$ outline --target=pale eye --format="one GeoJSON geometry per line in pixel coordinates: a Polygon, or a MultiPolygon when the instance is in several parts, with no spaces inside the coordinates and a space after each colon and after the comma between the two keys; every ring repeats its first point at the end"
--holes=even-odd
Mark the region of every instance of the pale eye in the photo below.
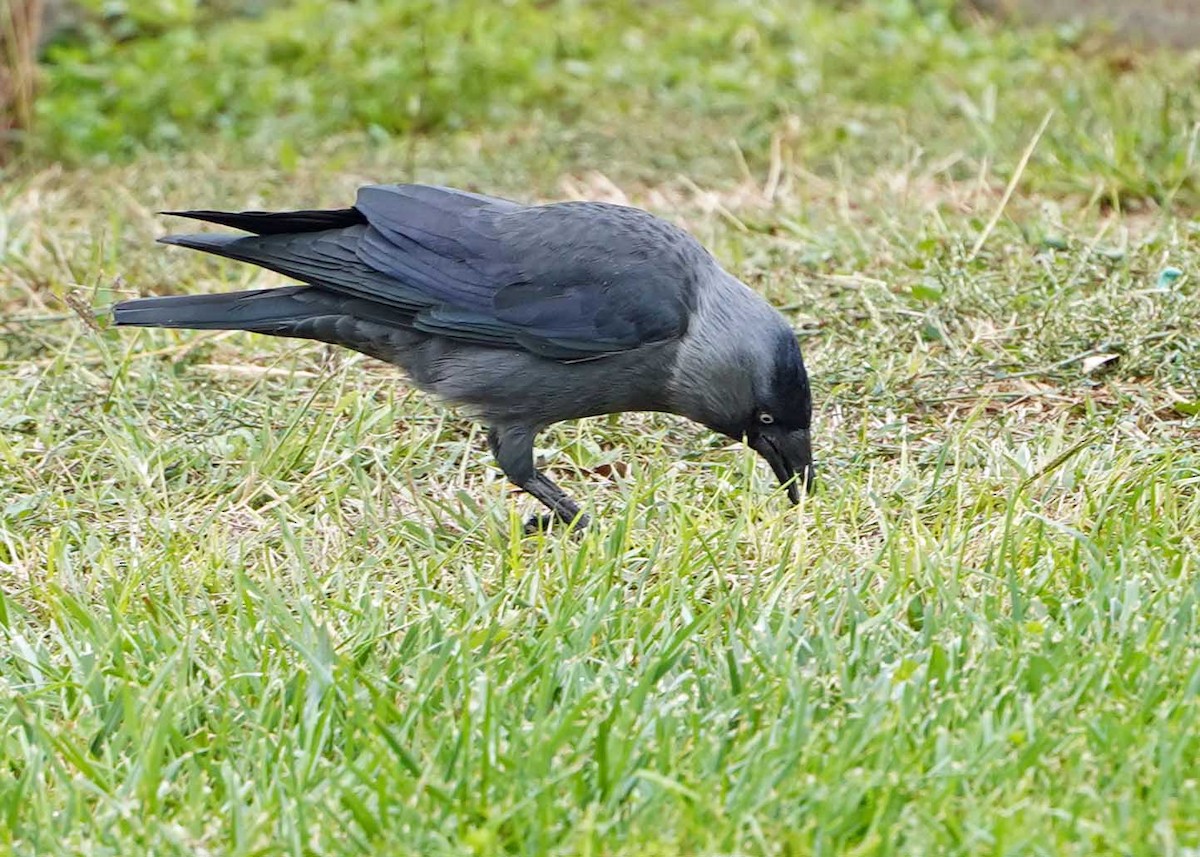
{"type": "Polygon", "coordinates": [[[761,412],[758,417],[759,422],[764,425],[770,425],[774,423],[775,419],[773,415],[766,412],[761,412]]]}

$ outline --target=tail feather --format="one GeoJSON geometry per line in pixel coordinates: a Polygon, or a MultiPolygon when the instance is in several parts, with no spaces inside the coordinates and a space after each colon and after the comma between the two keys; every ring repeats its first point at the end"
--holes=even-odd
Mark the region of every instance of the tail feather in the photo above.
{"type": "Polygon", "coordinates": [[[262,212],[258,211],[228,212],[205,210],[167,211],[163,214],[227,226],[260,235],[271,235],[320,231],[343,228],[367,223],[365,217],[355,208],[328,210],[305,210],[286,212],[262,212]]]}
{"type": "MultiPolygon", "coordinates": [[[[159,237],[156,243],[182,246],[227,256],[226,248],[235,242],[243,240],[243,236],[213,233],[196,233],[192,234],[168,235],[159,237]]],[[[252,237],[244,240],[253,241],[252,237]]]]}
{"type": "Polygon", "coordinates": [[[113,309],[115,323],[120,326],[162,327],[204,330],[243,330],[259,332],[284,332],[309,319],[336,313],[336,308],[327,306],[316,290],[306,286],[296,286],[229,293],[154,297],[119,302],[113,309]]]}

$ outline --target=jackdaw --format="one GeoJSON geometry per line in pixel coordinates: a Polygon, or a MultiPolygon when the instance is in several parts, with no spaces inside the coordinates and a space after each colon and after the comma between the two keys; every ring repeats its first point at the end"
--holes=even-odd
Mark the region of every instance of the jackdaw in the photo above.
{"type": "Polygon", "coordinates": [[[279,212],[180,211],[171,214],[239,229],[253,235],[191,234],[163,237],[162,241],[269,268],[305,285],[218,294],[154,297],[120,302],[113,308],[117,325],[216,330],[237,330],[322,341],[353,349],[401,367],[416,386],[472,411],[487,425],[489,446],[507,478],[552,510],[548,517],[581,527],[589,521],[576,503],[535,465],[533,451],[536,433],[558,421],[627,411],[655,411],[682,415],[733,439],[744,440],[768,462],[793,503],[799,503],[799,483],[812,487],[810,387],[797,338],[782,316],[761,297],[730,274],[686,231],[635,207],[576,201],[532,206],[444,187],[417,185],[363,186],[352,208],[279,212]]]}

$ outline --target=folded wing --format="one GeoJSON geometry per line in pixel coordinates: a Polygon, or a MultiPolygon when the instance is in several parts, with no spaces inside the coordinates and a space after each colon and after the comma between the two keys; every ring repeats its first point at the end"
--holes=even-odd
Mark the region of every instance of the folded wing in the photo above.
{"type": "Polygon", "coordinates": [[[461,341],[527,350],[558,361],[589,359],[679,337],[685,332],[703,270],[716,263],[687,233],[640,210],[597,203],[561,203],[536,207],[446,188],[416,185],[362,187],[354,208],[325,212],[185,212],[180,214],[259,233],[253,236],[189,235],[168,237],[164,241],[259,265],[315,287],[384,305],[393,324],[398,311],[410,327],[461,341]]]}

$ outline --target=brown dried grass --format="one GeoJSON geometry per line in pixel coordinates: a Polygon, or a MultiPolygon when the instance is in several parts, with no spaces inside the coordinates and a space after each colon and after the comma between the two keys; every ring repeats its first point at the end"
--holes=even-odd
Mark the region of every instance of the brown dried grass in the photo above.
{"type": "Polygon", "coordinates": [[[11,154],[22,133],[31,127],[37,84],[36,52],[43,18],[43,0],[0,0],[0,160],[11,154]]]}

